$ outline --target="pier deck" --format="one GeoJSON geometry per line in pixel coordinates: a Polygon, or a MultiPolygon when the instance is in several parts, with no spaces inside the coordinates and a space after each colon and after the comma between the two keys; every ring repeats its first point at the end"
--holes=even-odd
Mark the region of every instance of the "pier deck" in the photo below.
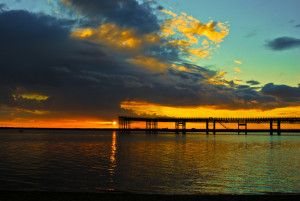
{"type": "Polygon", "coordinates": [[[199,118],[173,118],[161,117],[153,118],[139,117],[135,117],[119,116],[119,129],[125,133],[134,130],[138,130],[145,131],[148,133],[156,133],[160,131],[166,131],[178,133],[180,132],[184,133],[189,132],[204,132],[208,135],[212,131],[214,135],[217,132],[236,132],[239,134],[242,132],[246,134],[249,132],[269,132],[271,136],[275,131],[279,136],[283,132],[291,132],[300,133],[300,129],[282,129],[281,126],[282,123],[289,124],[300,124],[300,117],[266,117],[244,118],[235,118],[227,117],[223,118],[219,117],[199,118]],[[248,129],[247,127],[248,123],[259,123],[257,124],[265,123],[269,124],[269,129],[248,129]],[[162,129],[158,128],[158,122],[175,122],[175,129],[162,129]],[[187,129],[186,126],[187,123],[205,123],[205,129],[199,129],[195,128],[191,129],[187,129]],[[146,122],[146,129],[131,129],[130,126],[132,122],[146,122]],[[237,124],[237,129],[231,129],[226,126],[227,123],[233,123],[237,124]],[[217,129],[216,126],[217,123],[222,125],[223,129],[217,129]]]}

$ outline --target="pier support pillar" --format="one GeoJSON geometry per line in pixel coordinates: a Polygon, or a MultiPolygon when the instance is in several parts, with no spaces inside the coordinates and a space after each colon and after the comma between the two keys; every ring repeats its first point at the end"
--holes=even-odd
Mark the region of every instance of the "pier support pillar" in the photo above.
{"type": "Polygon", "coordinates": [[[157,125],[157,121],[146,121],[146,133],[157,133],[158,126],[157,125]]]}
{"type": "Polygon", "coordinates": [[[209,134],[209,122],[210,121],[206,120],[206,134],[209,134]]]}
{"type": "Polygon", "coordinates": [[[119,117],[119,128],[122,134],[123,133],[125,132],[125,122],[123,118],[119,117]]]}
{"type": "Polygon", "coordinates": [[[214,119],[213,124],[213,134],[216,134],[216,130],[215,123],[216,123],[214,119]]]}
{"type": "Polygon", "coordinates": [[[175,122],[175,133],[178,134],[179,132],[179,122],[175,122]]]}
{"type": "Polygon", "coordinates": [[[153,122],[150,121],[146,121],[146,133],[149,134],[151,133],[151,123],[153,122]]]}
{"type": "Polygon", "coordinates": [[[185,134],[186,132],[186,122],[181,122],[182,129],[182,133],[185,134]]]}
{"type": "Polygon", "coordinates": [[[280,135],[281,135],[281,123],[279,119],[277,122],[277,134],[280,135]]]}
{"type": "Polygon", "coordinates": [[[158,122],[156,121],[154,122],[153,123],[153,128],[157,130],[158,128],[158,122]]]}
{"type": "Polygon", "coordinates": [[[271,119],[270,124],[270,135],[273,135],[273,123],[271,119]]]}
{"type": "Polygon", "coordinates": [[[128,120],[126,120],[125,123],[125,128],[128,133],[130,132],[130,123],[132,123],[128,120]]]}
{"type": "Polygon", "coordinates": [[[186,132],[186,122],[182,121],[178,121],[180,122],[175,122],[175,133],[179,133],[180,131],[180,129],[183,134],[187,133],[186,132]]]}
{"type": "Polygon", "coordinates": [[[244,126],[244,131],[246,136],[247,134],[247,122],[243,122],[243,123],[238,122],[238,134],[239,136],[241,129],[240,131],[240,126],[244,126]]]}
{"type": "Polygon", "coordinates": [[[130,131],[130,122],[131,124],[130,120],[128,120],[124,118],[119,118],[119,128],[121,131],[121,133],[129,133],[130,131]]]}

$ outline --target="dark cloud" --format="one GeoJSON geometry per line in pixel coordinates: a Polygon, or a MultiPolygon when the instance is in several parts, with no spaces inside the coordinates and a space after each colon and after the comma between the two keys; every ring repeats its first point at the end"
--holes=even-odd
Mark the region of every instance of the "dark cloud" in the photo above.
{"type": "Polygon", "coordinates": [[[295,25],[295,28],[300,28],[300,24],[296,24],[298,25],[295,25]]]}
{"type": "Polygon", "coordinates": [[[2,56],[0,82],[2,87],[1,92],[1,97],[11,97],[0,103],[12,107],[25,107],[25,109],[31,109],[40,105],[41,109],[50,110],[73,111],[76,107],[78,111],[83,110],[90,112],[95,109],[98,112],[106,107],[111,109],[119,107],[119,102],[113,102],[116,98],[111,97],[119,95],[123,98],[121,93],[109,93],[115,90],[107,86],[96,85],[91,81],[84,78],[81,71],[89,69],[110,69],[112,74],[119,65],[106,55],[97,45],[79,41],[69,38],[70,32],[68,26],[70,21],[58,20],[48,16],[32,14],[24,11],[11,11],[0,14],[0,41],[1,45],[0,50],[2,56]],[[37,103],[28,105],[24,105],[24,100],[22,103],[13,100],[12,95],[19,87],[32,93],[39,93],[50,97],[44,104],[37,103]]]}
{"type": "Polygon", "coordinates": [[[184,63],[188,71],[178,71],[170,69],[164,72],[157,73],[131,64],[117,55],[108,51],[100,44],[75,39],[70,37],[71,27],[76,22],[68,20],[60,20],[46,15],[29,13],[25,11],[8,11],[0,13],[0,52],[1,56],[0,65],[1,72],[0,77],[0,106],[30,110],[47,110],[56,115],[79,115],[110,119],[117,117],[115,116],[131,113],[120,108],[120,102],[125,101],[143,101],[172,106],[197,106],[212,105],[222,108],[238,109],[243,108],[254,108],[269,109],[280,106],[299,104],[299,92],[299,88],[290,88],[286,86],[291,92],[283,91],[284,97],[280,96],[279,85],[275,91],[274,85],[266,85],[261,92],[247,85],[238,86],[231,82],[228,86],[211,83],[218,76],[218,72],[195,65],[184,63]],[[23,93],[34,93],[48,96],[48,100],[38,101],[12,96],[23,93]],[[252,104],[253,99],[259,103],[252,104]]]}
{"type": "Polygon", "coordinates": [[[235,88],[240,89],[250,89],[250,86],[246,85],[239,85],[235,88]]]}
{"type": "Polygon", "coordinates": [[[253,85],[259,85],[261,83],[259,82],[254,80],[250,80],[245,82],[248,84],[253,85]]]}
{"type": "Polygon", "coordinates": [[[289,49],[298,48],[300,47],[300,39],[289,37],[280,37],[270,41],[267,41],[266,46],[266,47],[275,51],[280,51],[289,49]]]}
{"type": "Polygon", "coordinates": [[[106,1],[102,0],[68,0],[72,3],[71,8],[72,8],[81,13],[86,17],[83,21],[83,26],[91,26],[98,27],[102,23],[108,22],[117,24],[120,27],[133,28],[139,32],[143,33],[147,33],[160,30],[157,17],[152,13],[153,9],[151,6],[151,2],[140,4],[135,0],[110,0],[106,1]]]}
{"type": "Polygon", "coordinates": [[[163,10],[165,8],[161,6],[158,6],[157,9],[159,10],[163,10]]]}
{"type": "Polygon", "coordinates": [[[236,105],[237,105],[242,108],[248,109],[252,108],[265,110],[268,109],[272,109],[279,106],[278,102],[277,102],[275,97],[261,94],[262,93],[254,90],[250,87],[245,86],[243,87],[237,87],[239,88],[232,92],[232,96],[235,101],[236,99],[236,105]],[[253,101],[257,102],[258,103],[251,104],[252,102],[253,101]]]}
{"type": "Polygon", "coordinates": [[[262,91],[262,93],[266,95],[270,95],[276,97],[282,101],[289,102],[295,102],[299,104],[300,102],[300,87],[293,87],[285,85],[274,85],[273,83],[269,83],[264,86],[261,91],[262,91]]]}

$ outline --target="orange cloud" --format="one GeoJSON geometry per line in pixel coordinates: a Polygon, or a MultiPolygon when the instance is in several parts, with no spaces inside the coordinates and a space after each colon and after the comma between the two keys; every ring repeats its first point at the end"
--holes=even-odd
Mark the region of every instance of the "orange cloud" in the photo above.
{"type": "Polygon", "coordinates": [[[168,44],[170,44],[174,46],[191,46],[191,45],[188,41],[182,40],[171,40],[173,41],[169,41],[168,44]]]}
{"type": "Polygon", "coordinates": [[[12,95],[12,96],[14,100],[18,100],[20,98],[24,99],[40,101],[46,100],[50,97],[44,95],[31,92],[21,87],[18,87],[14,92],[12,95]]]}
{"type": "Polygon", "coordinates": [[[203,58],[209,59],[212,58],[207,56],[211,54],[213,54],[208,51],[200,49],[192,48],[193,49],[188,49],[187,52],[195,55],[198,57],[203,58]]]}
{"type": "Polygon", "coordinates": [[[222,72],[218,72],[218,76],[223,76],[228,73],[224,71],[222,72]]]}
{"type": "MultiPolygon", "coordinates": [[[[153,34],[139,35],[133,30],[129,29],[122,29],[118,28],[115,24],[103,24],[97,29],[92,29],[88,28],[82,29],[78,29],[72,32],[71,36],[75,38],[88,40],[101,43],[107,45],[107,47],[113,50],[123,52],[129,52],[139,55],[127,59],[130,63],[150,69],[156,71],[162,72],[171,67],[171,65],[165,62],[160,61],[154,57],[144,56],[146,55],[140,54],[142,50],[150,45],[156,44],[161,40],[161,36],[153,34]]],[[[194,49],[188,49],[184,51],[202,58],[207,58],[210,53],[208,51],[192,48],[194,49]]],[[[174,46],[188,46],[191,44],[187,41],[183,40],[174,40],[167,43],[174,46]]],[[[175,68],[180,71],[189,71],[183,66],[175,68]]]]}
{"type": "Polygon", "coordinates": [[[166,37],[175,35],[176,34],[175,31],[174,32],[172,28],[171,30],[169,26],[172,26],[171,22],[172,24],[171,20],[165,20],[165,25],[163,26],[162,24],[161,27],[162,36],[166,37]]]}
{"type": "Polygon", "coordinates": [[[217,23],[211,20],[208,24],[202,23],[196,19],[191,16],[187,16],[187,14],[183,13],[179,16],[171,11],[164,10],[161,12],[168,14],[174,18],[172,19],[168,19],[164,21],[165,23],[161,27],[162,37],[169,37],[173,36],[177,34],[182,39],[178,40],[173,40],[168,43],[174,46],[179,46],[182,51],[196,56],[196,59],[200,58],[207,59],[212,58],[207,56],[212,53],[208,51],[215,49],[214,47],[209,48],[211,44],[216,44],[215,48],[216,47],[220,47],[218,43],[222,42],[224,37],[228,35],[229,31],[225,23],[217,23]],[[203,39],[201,43],[203,47],[201,48],[196,48],[192,46],[200,43],[199,42],[200,36],[204,36],[207,38],[203,39]]]}
{"type": "Polygon", "coordinates": [[[177,71],[190,72],[196,72],[196,70],[187,68],[185,66],[181,66],[174,64],[171,65],[172,69],[173,69],[177,71]]]}
{"type": "Polygon", "coordinates": [[[50,97],[38,94],[20,94],[20,98],[21,97],[25,99],[34,100],[40,101],[42,100],[46,100],[50,97]]]}
{"type": "Polygon", "coordinates": [[[188,34],[188,36],[192,37],[195,35],[199,35],[199,36],[203,35],[207,37],[210,40],[217,43],[222,42],[222,39],[226,36],[228,35],[229,31],[228,29],[223,29],[219,32],[215,31],[215,26],[219,24],[216,24],[212,21],[207,24],[197,23],[192,23],[192,26],[190,27],[181,27],[180,31],[185,34],[188,34]]]}
{"type": "Polygon", "coordinates": [[[161,72],[166,70],[166,69],[170,67],[170,65],[164,62],[158,61],[156,58],[144,56],[141,55],[136,57],[128,59],[128,61],[136,65],[145,67],[152,70],[161,72]]]}
{"type": "MultiPolygon", "coordinates": [[[[138,115],[155,115],[159,116],[182,117],[240,117],[253,117],[262,116],[266,117],[283,116],[295,116],[295,114],[300,114],[300,106],[296,107],[277,108],[271,110],[263,111],[256,109],[241,109],[237,110],[225,109],[218,109],[217,106],[179,107],[177,106],[175,107],[156,104],[146,102],[136,101],[125,101],[121,103],[121,108],[131,111],[138,115]]],[[[259,101],[253,100],[248,104],[257,104],[259,101]]],[[[235,100],[239,103],[244,103],[244,100],[235,100]]]]}
{"type": "Polygon", "coordinates": [[[202,43],[202,45],[208,45],[209,43],[205,38],[202,43]]]}
{"type": "Polygon", "coordinates": [[[162,12],[166,13],[174,17],[174,18],[170,20],[166,20],[162,31],[171,32],[173,33],[178,32],[182,33],[185,37],[189,38],[191,43],[198,43],[198,39],[194,36],[205,36],[210,40],[216,43],[222,42],[223,38],[228,35],[229,31],[229,30],[225,24],[226,23],[217,23],[213,21],[210,21],[210,22],[206,24],[204,23],[200,23],[200,21],[190,16],[186,17],[185,13],[180,16],[174,15],[174,13],[170,11],[163,10],[162,12]]]}
{"type": "Polygon", "coordinates": [[[241,73],[242,72],[237,66],[235,69],[236,72],[241,73]]]}
{"type": "Polygon", "coordinates": [[[28,113],[42,115],[51,113],[49,111],[39,110],[29,110],[17,108],[16,111],[17,112],[24,112],[28,113]]]}
{"type": "Polygon", "coordinates": [[[214,76],[213,77],[206,74],[207,73],[201,72],[201,74],[206,78],[208,79],[205,80],[200,82],[202,82],[203,83],[215,85],[229,85],[228,83],[232,81],[231,79],[227,79],[223,77],[228,73],[224,71],[221,72],[219,72],[214,76]]]}
{"type": "Polygon", "coordinates": [[[168,14],[174,17],[177,17],[177,14],[173,13],[172,11],[168,11],[164,9],[160,11],[167,14],[168,14]]]}
{"type": "Polygon", "coordinates": [[[71,36],[73,37],[80,38],[88,38],[92,36],[95,32],[94,30],[87,28],[84,29],[82,28],[78,29],[77,30],[72,32],[71,36]]]}
{"type": "Polygon", "coordinates": [[[100,43],[105,45],[112,50],[116,51],[129,52],[127,51],[134,52],[138,52],[146,48],[151,45],[155,44],[159,42],[161,38],[161,36],[154,34],[139,35],[132,29],[120,28],[114,24],[102,24],[98,29],[84,28],[86,29],[81,28],[76,30],[71,33],[71,37],[80,39],[84,39],[100,43]]]}
{"type": "Polygon", "coordinates": [[[242,64],[242,62],[240,61],[233,61],[238,64],[242,64]]]}

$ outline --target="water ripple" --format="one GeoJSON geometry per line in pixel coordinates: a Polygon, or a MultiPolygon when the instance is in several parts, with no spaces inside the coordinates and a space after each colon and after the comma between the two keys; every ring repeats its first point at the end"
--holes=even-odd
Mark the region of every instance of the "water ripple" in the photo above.
{"type": "Polygon", "coordinates": [[[300,149],[300,140],[298,136],[250,136],[224,135],[210,136],[194,134],[190,135],[175,135],[171,134],[157,135],[136,134],[124,135],[114,132],[92,131],[41,131],[35,130],[31,132],[27,131],[23,134],[9,132],[0,134],[0,190],[22,190],[20,189],[55,191],[90,191],[99,192],[105,190],[144,193],[174,193],[178,194],[195,193],[252,193],[256,194],[268,192],[293,192],[300,193],[299,159],[300,149]]]}

